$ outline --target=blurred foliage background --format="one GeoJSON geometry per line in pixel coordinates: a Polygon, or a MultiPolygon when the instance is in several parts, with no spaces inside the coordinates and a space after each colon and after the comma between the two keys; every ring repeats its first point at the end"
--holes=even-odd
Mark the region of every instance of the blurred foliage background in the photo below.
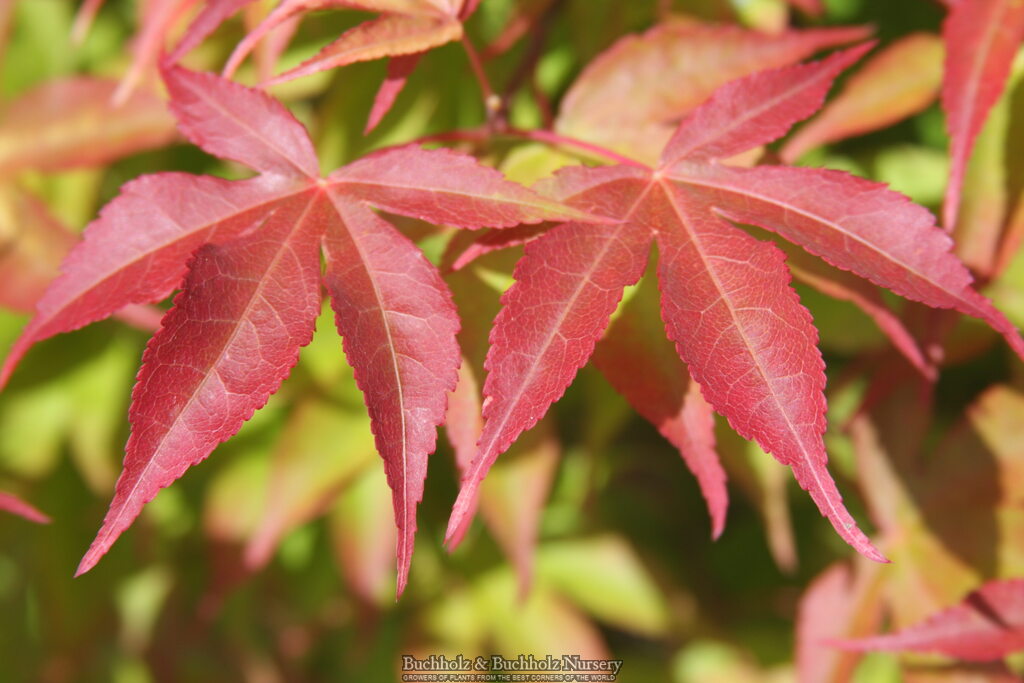
{"type": "MultiPolygon", "coordinates": [[[[127,435],[127,404],[147,331],[114,320],[47,341],[31,353],[0,400],[0,489],[18,494],[53,517],[46,527],[0,517],[0,681],[252,681],[395,681],[401,654],[575,654],[623,659],[622,683],[782,681],[794,679],[795,622],[801,597],[814,577],[838,560],[866,573],[782,466],[720,425],[719,448],[730,475],[731,504],[724,536],[712,543],[701,493],[675,451],[588,366],[545,422],[500,460],[486,483],[482,518],[452,555],[440,545],[458,482],[450,448],[442,437],[431,462],[409,590],[394,602],[394,536],[390,501],[362,403],[327,316],[288,382],[238,435],[155,500],[96,570],[74,581],[71,574],[104,515],[127,435]]],[[[799,285],[821,333],[829,377],[831,465],[854,515],[897,537],[886,546],[896,562],[869,593],[906,593],[921,616],[952,601],[980,579],[1013,573],[1020,564],[1019,505],[1024,487],[1021,368],[981,325],[961,320],[954,329],[933,405],[915,398],[918,385],[860,310],[799,285]],[[898,461],[854,456],[898,433],[914,432],[915,419],[926,451],[950,466],[927,471],[940,482],[919,495],[909,485],[921,470],[899,471],[898,461]],[[907,377],[902,399],[888,395],[865,414],[857,409],[879,377],[907,377]]],[[[110,0],[80,45],[69,41],[76,4],[70,0],[0,2],[6,23],[0,89],[7,107],[0,126],[0,232],[46,276],[51,275],[73,236],[124,183],[142,173],[177,170],[236,178],[242,171],[174,139],[170,121],[140,105],[151,148],[91,166],[33,159],[22,124],[38,115],[27,95],[40,85],[78,75],[118,78],[127,69],[138,8],[133,0],[110,0]]],[[[811,19],[778,0],[567,0],[545,18],[547,36],[535,75],[538,89],[556,103],[585,64],[624,33],[648,28],[668,11],[770,31],[784,26],[872,24],[884,42],[918,31],[938,33],[944,10],[928,0],[827,0],[824,15],[811,19]]],[[[458,44],[430,52],[382,126],[367,138],[360,132],[385,66],[374,61],[288,83],[274,90],[311,130],[326,169],[378,147],[482,124],[484,109],[458,44]]],[[[799,163],[832,166],[887,182],[936,211],[941,203],[948,166],[943,115],[935,103],[901,124],[803,154],[799,163]]],[[[978,144],[989,156],[973,164],[967,192],[981,193],[992,172],[1017,197],[1022,87],[1012,86],[978,144]]],[[[449,280],[463,311],[489,322],[517,254],[512,250],[487,256],[449,280]]],[[[499,140],[473,151],[527,183],[558,163],[557,152],[499,140]]],[[[303,22],[282,64],[294,65],[365,15],[330,11],[303,22]]],[[[469,24],[471,40],[483,46],[499,36],[516,9],[515,0],[486,0],[469,24]]],[[[1014,263],[987,290],[1018,324],[1024,321],[1024,264],[1014,263]]],[[[241,20],[227,23],[188,59],[196,67],[217,68],[244,33],[241,20]]],[[[855,681],[902,681],[898,658],[872,654],[856,663],[855,681]]],[[[547,113],[524,87],[510,98],[509,120],[521,129],[543,125],[547,113]]],[[[7,348],[28,318],[12,283],[0,319],[0,348],[7,348]]],[[[486,64],[495,83],[508,82],[529,46],[523,40],[486,64]]],[[[428,254],[439,261],[449,234],[407,224],[428,254]]],[[[96,136],[95,116],[52,133],[96,136]]],[[[930,313],[905,306],[907,319],[924,321],[930,313]]],[[[255,79],[248,65],[239,80],[255,79]]]]}

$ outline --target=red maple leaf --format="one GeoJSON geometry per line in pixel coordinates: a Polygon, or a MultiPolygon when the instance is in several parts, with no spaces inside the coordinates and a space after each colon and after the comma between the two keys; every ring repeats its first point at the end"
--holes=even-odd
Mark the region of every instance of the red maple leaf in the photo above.
{"type": "MultiPolygon", "coordinates": [[[[761,72],[725,85],[679,125],[654,169],[637,164],[561,170],[547,185],[547,192],[571,205],[614,220],[604,225],[563,224],[528,243],[491,334],[484,405],[485,427],[449,522],[449,543],[473,508],[478,485],[496,458],[558,399],[591,355],[626,287],[638,281],[646,267],[652,242],[657,244],[662,317],[669,337],[708,401],[739,432],[791,467],[798,481],[846,542],[871,559],[884,560],[847,511],[826,466],[824,368],[811,318],[792,290],[782,251],[729,224],[726,219],[770,230],[830,263],[908,298],[941,308],[951,308],[988,321],[1024,357],[1024,342],[1006,318],[972,288],[969,271],[949,252],[951,241],[927,211],[881,185],[837,171],[780,167],[734,168],[717,162],[781,137],[793,124],[818,110],[835,76],[867,51],[863,45],[816,63],[761,72]]],[[[685,415],[664,410],[657,416],[648,404],[655,392],[641,386],[623,390],[644,414],[676,432],[685,415]]],[[[707,453],[710,446],[697,430],[690,453],[707,453]]],[[[709,502],[714,501],[712,477],[702,484],[709,502]]],[[[634,357],[618,358],[629,373],[634,357]]],[[[683,390],[672,391],[678,404],[683,390]]]]}
{"type": "Polygon", "coordinates": [[[228,438],[276,391],[313,333],[314,321],[321,309],[321,283],[326,287],[357,383],[364,394],[392,492],[398,529],[399,593],[406,582],[428,454],[434,450],[437,426],[444,418],[446,392],[454,388],[460,356],[455,337],[459,323],[446,286],[419,249],[370,208],[459,227],[505,226],[585,215],[516,185],[472,158],[447,150],[425,150],[414,146],[381,151],[321,177],[315,151],[305,130],[280,103],[263,93],[211,75],[168,66],[163,73],[181,133],[209,153],[243,163],[260,174],[240,181],[175,173],[144,176],[127,184],[88,229],[39,303],[36,315],[14,346],[0,374],[4,384],[21,356],[36,342],[110,316],[128,305],[160,301],[180,286],[182,290],[146,350],[134,393],[124,468],[102,528],[77,570],[88,571],[138,515],[143,505],[228,438]],[[321,279],[320,250],[326,257],[326,275],[321,279]]]}

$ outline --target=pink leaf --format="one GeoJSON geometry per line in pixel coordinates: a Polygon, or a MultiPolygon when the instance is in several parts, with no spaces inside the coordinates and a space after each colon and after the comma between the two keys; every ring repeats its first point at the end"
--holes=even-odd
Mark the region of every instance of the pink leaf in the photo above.
{"type": "Polygon", "coordinates": [[[231,78],[244,59],[255,47],[260,40],[280,24],[304,12],[334,7],[339,7],[345,4],[342,0],[284,0],[269,13],[265,19],[238,44],[230,56],[221,75],[226,78],[231,78]]]}
{"type": "Polygon", "coordinates": [[[296,189],[277,180],[260,178],[238,182],[179,174],[161,174],[141,177],[123,186],[121,194],[104,208],[99,218],[86,228],[84,239],[74,247],[61,268],[63,274],[51,284],[37,305],[37,313],[10,351],[0,372],[0,386],[6,383],[17,362],[33,344],[56,334],[70,331],[107,317],[127,305],[156,302],[168,296],[180,282],[191,254],[202,244],[230,239],[252,225],[272,204],[296,189]]]}
{"type": "Polygon", "coordinates": [[[462,24],[454,19],[418,16],[386,15],[381,18],[365,22],[351,29],[306,62],[268,81],[265,85],[269,86],[326,70],[364,61],[368,61],[391,56],[405,56],[414,55],[459,39],[462,34],[462,24]]]}
{"type": "Polygon", "coordinates": [[[435,223],[467,228],[491,227],[509,227],[524,223],[535,223],[546,220],[587,219],[587,215],[531,191],[505,179],[499,171],[482,167],[471,157],[446,149],[426,150],[413,145],[383,150],[360,159],[330,174],[332,184],[347,194],[364,200],[386,211],[435,223]]]}
{"type": "Polygon", "coordinates": [[[177,63],[186,54],[197,46],[231,16],[247,5],[251,4],[255,0],[209,0],[201,12],[193,21],[175,49],[168,58],[169,63],[177,63]]]}
{"type": "Polygon", "coordinates": [[[870,317],[900,353],[929,380],[936,380],[938,370],[925,355],[919,344],[896,313],[887,305],[876,287],[846,271],[841,271],[813,258],[804,251],[787,249],[789,267],[795,277],[823,294],[838,300],[849,301],[870,317]]]}
{"type": "Polygon", "coordinates": [[[1014,327],[990,302],[971,288],[971,277],[965,266],[949,251],[952,243],[948,236],[935,228],[932,214],[879,184],[834,171],[798,168],[769,168],[738,169],[715,165],[678,165],[672,170],[671,177],[703,193],[718,210],[733,220],[758,225],[775,232],[839,268],[853,272],[904,297],[938,308],[952,308],[983,320],[999,331],[1018,354],[1024,358],[1024,343],[1014,327]]]}
{"type": "Polygon", "coordinates": [[[503,460],[494,469],[491,475],[481,486],[480,495],[481,512],[493,536],[516,569],[519,587],[519,595],[523,600],[527,597],[532,581],[534,560],[541,517],[556,471],[560,454],[560,447],[552,420],[549,418],[540,422],[536,429],[516,442],[503,460]]]}
{"type": "Polygon", "coordinates": [[[942,91],[942,105],[947,115],[947,126],[951,139],[950,155],[951,161],[950,177],[943,212],[943,223],[947,230],[953,230],[958,214],[963,178],[975,141],[992,107],[1004,89],[1015,56],[1024,34],[1024,4],[1016,0],[971,0],[954,4],[943,24],[943,35],[946,45],[945,75],[942,91]]]}
{"type": "Polygon", "coordinates": [[[4,242],[0,255],[0,306],[26,312],[32,311],[40,297],[57,274],[59,265],[76,241],[76,236],[51,213],[45,204],[16,184],[0,188],[0,236],[4,242]]]}
{"type": "Polygon", "coordinates": [[[855,573],[846,564],[834,564],[812,581],[801,598],[797,614],[796,651],[796,666],[800,683],[842,683],[849,680],[861,655],[835,651],[823,645],[829,637],[840,637],[869,632],[877,627],[882,617],[876,565],[859,564],[855,573]]]}
{"type": "Polygon", "coordinates": [[[696,478],[707,505],[712,524],[712,538],[718,538],[723,531],[728,504],[725,473],[715,450],[713,411],[701,395],[699,386],[690,379],[689,371],[679,358],[673,346],[664,336],[664,326],[659,315],[657,293],[652,278],[646,278],[597,346],[592,360],[617,391],[623,395],[637,412],[653,424],[664,437],[678,449],[686,464],[696,478]]]}
{"type": "Polygon", "coordinates": [[[876,54],[855,74],[848,79],[840,93],[822,109],[821,113],[797,132],[786,144],[780,155],[787,163],[795,160],[805,152],[820,145],[884,128],[924,109],[935,99],[941,83],[943,50],[941,41],[937,36],[926,33],[915,33],[898,40],[876,54]]]}
{"type": "Polygon", "coordinates": [[[851,640],[832,641],[832,645],[854,651],[885,651],[935,653],[970,661],[993,661],[1024,649],[1024,579],[993,580],[967,595],[962,602],[939,612],[924,621],[895,633],[851,640]]]}
{"type": "Polygon", "coordinates": [[[112,101],[116,104],[121,104],[129,97],[142,80],[147,71],[157,64],[158,58],[164,49],[165,36],[180,17],[184,15],[199,0],[152,0],[145,4],[140,28],[133,40],[132,51],[132,62],[113,97],[112,101]]]}
{"type": "Polygon", "coordinates": [[[97,14],[105,2],[105,0],[84,0],[75,16],[71,32],[72,42],[76,44],[83,42],[88,33],[97,14]]]}
{"type": "Polygon", "coordinates": [[[399,56],[391,59],[388,64],[386,79],[381,85],[375,97],[364,131],[364,135],[373,131],[389,111],[421,58],[421,52],[409,55],[399,56]]]}
{"type": "Polygon", "coordinates": [[[264,93],[218,78],[211,74],[194,72],[178,67],[166,67],[164,71],[164,78],[172,98],[171,107],[179,122],[180,129],[191,141],[211,154],[236,160],[256,170],[296,177],[319,177],[319,165],[315,151],[304,128],[280,103],[264,93]]]}
{"type": "Polygon", "coordinates": [[[51,521],[49,517],[38,510],[34,507],[9,493],[0,491],[0,510],[2,510],[21,517],[29,521],[41,524],[46,524],[51,521]]]}
{"type": "Polygon", "coordinates": [[[785,134],[794,123],[807,117],[820,107],[835,77],[871,49],[871,43],[833,54],[822,62],[785,67],[759,73],[724,85],[704,104],[691,113],[678,128],[662,154],[662,165],[669,166],[684,158],[695,159],[724,159],[775,140],[785,134]]]}
{"type": "MultiPolygon", "coordinates": [[[[489,373],[484,386],[484,428],[473,463],[463,475],[462,486],[449,522],[447,538],[449,544],[470,508],[478,486],[495,460],[522,432],[532,427],[563,393],[577,372],[587,361],[627,285],[637,282],[646,264],[651,235],[620,225],[589,225],[570,223],[552,229],[543,240],[531,242],[515,271],[516,283],[502,296],[504,307],[495,322],[485,366],[489,373]]],[[[636,189],[628,186],[614,189],[630,194],[636,189]]]]}
{"type": "Polygon", "coordinates": [[[447,8],[438,6],[433,0],[283,0],[280,4],[252,31],[235,48],[223,70],[224,77],[231,77],[241,63],[263,37],[285,22],[301,14],[316,10],[334,8],[349,8],[392,15],[411,17],[430,17],[437,19],[456,17],[447,8]]]}
{"type": "Polygon", "coordinates": [[[435,449],[436,429],[445,415],[445,393],[455,388],[460,354],[454,337],[459,323],[448,291],[437,272],[415,246],[367,208],[335,194],[331,194],[338,220],[329,227],[324,243],[327,259],[327,285],[347,356],[356,374],[356,380],[365,397],[378,450],[384,460],[388,482],[392,490],[398,534],[398,595],[404,590],[407,579],[416,527],[416,507],[422,497],[428,455],[435,449]]]}
{"type": "Polygon", "coordinates": [[[468,360],[463,358],[459,368],[457,386],[449,393],[445,425],[447,436],[454,452],[456,465],[461,474],[472,462],[476,445],[482,431],[481,401],[478,383],[474,372],[468,360]]]}
{"type": "Polygon", "coordinates": [[[657,232],[663,313],[669,336],[713,407],[724,415],[740,435],[754,440],[792,470],[799,484],[808,492],[842,538],[861,553],[879,562],[884,560],[846,510],[826,466],[827,457],[822,436],[825,429],[824,365],[815,344],[818,336],[808,313],[789,286],[790,275],[784,266],[784,255],[774,246],[760,242],[692,205],[692,201],[678,190],[666,189],[665,217],[657,232]]]}
{"type": "MultiPolygon", "coordinates": [[[[451,261],[450,270],[457,271],[467,266],[477,259],[491,252],[522,245],[536,238],[546,232],[551,226],[544,224],[524,225],[513,228],[492,230],[487,231],[471,242],[461,252],[457,250],[461,245],[450,243],[455,248],[445,255],[451,261]]],[[[471,233],[459,233],[471,237],[471,233]]]]}
{"type": "Polygon", "coordinates": [[[320,199],[311,194],[281,206],[262,226],[226,244],[204,246],[194,258],[182,292],[147,348],[133,395],[131,414],[132,433],[127,446],[124,468],[101,530],[80,563],[76,576],[88,571],[138,515],[144,504],[195,464],[205,459],[219,443],[231,437],[273,394],[297,360],[299,348],[311,340],[314,321],[320,309],[319,266],[317,258],[320,199]]]}

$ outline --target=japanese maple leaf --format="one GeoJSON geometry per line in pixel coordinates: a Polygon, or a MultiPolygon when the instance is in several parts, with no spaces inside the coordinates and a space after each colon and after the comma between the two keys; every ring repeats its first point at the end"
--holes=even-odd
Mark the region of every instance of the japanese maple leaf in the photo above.
{"type": "Polygon", "coordinates": [[[1013,60],[1024,37],[1024,3],[1019,0],[968,0],[952,3],[943,25],[942,32],[946,47],[945,70],[941,98],[947,119],[947,127],[951,140],[950,147],[951,167],[946,199],[943,209],[943,222],[947,230],[953,230],[958,215],[964,176],[975,141],[989,113],[1003,91],[1010,73],[1013,60]]]}
{"type": "MultiPolygon", "coordinates": [[[[279,26],[305,13],[323,9],[352,9],[381,13],[380,17],[365,22],[347,31],[306,62],[266,82],[267,86],[325,70],[359,62],[391,57],[386,78],[375,99],[366,129],[372,130],[388,111],[421,57],[428,50],[463,38],[463,21],[476,9],[480,0],[282,0],[278,6],[236,46],[224,69],[224,75],[230,77],[258,42],[279,26]]],[[[198,43],[228,17],[254,0],[211,0],[202,14],[195,20],[171,58],[175,60],[198,43]]]]}
{"type": "Polygon", "coordinates": [[[868,50],[863,45],[816,63],[760,72],[725,85],[679,125],[654,169],[635,164],[592,168],[573,167],[561,170],[547,185],[547,191],[571,205],[615,220],[603,225],[562,224],[527,245],[492,331],[486,366],[484,430],[451,515],[448,539],[459,529],[491,464],[523,430],[530,428],[562,394],[578,370],[588,360],[626,286],[635,283],[645,270],[652,241],[658,245],[662,317],[670,339],[709,403],[743,436],[754,440],[791,470],[845,541],[871,559],[884,560],[846,510],[826,466],[824,368],[810,314],[799,304],[780,250],[727,223],[726,218],[771,230],[831,263],[911,299],[977,316],[1004,334],[1018,354],[1024,355],[1024,342],[1007,319],[971,287],[970,273],[949,251],[951,242],[929,212],[881,185],[831,170],[777,167],[734,168],[716,162],[775,139],[819,107],[834,77],[868,50]]]}
{"type": "Polygon", "coordinates": [[[993,580],[968,595],[958,604],[941,611],[921,622],[894,633],[846,640],[834,640],[830,643],[844,649],[856,651],[885,651],[935,653],[970,661],[994,661],[1024,649],[1024,579],[993,580]]]}
{"type": "Polygon", "coordinates": [[[134,391],[124,469],[102,528],[77,570],[87,572],[137,516],[143,505],[228,438],[275,392],[297,359],[299,348],[310,340],[321,305],[321,282],[330,296],[347,355],[366,400],[377,445],[392,489],[398,529],[399,592],[405,585],[415,530],[415,508],[422,495],[426,463],[445,411],[445,393],[454,388],[460,355],[454,337],[459,324],[447,289],[436,270],[410,241],[370,208],[458,227],[506,226],[583,214],[542,198],[457,152],[409,147],[380,151],[321,178],[315,151],[305,130],[277,101],[264,94],[209,74],[166,66],[164,76],[181,133],[209,153],[243,163],[260,174],[240,182],[175,173],[145,176],[128,183],[87,231],[38,305],[38,312],[15,345],[0,373],[2,385],[26,350],[37,341],[106,317],[128,305],[162,300],[180,285],[182,290],[147,347],[134,391]],[[326,273],[321,280],[320,250],[326,258],[326,273]]]}

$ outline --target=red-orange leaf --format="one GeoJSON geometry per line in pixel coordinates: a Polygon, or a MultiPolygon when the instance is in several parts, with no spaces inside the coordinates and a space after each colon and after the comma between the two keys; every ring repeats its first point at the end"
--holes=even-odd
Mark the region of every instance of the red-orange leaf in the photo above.
{"type": "Polygon", "coordinates": [[[768,168],[738,169],[716,163],[714,157],[730,155],[775,139],[797,120],[812,113],[840,68],[864,50],[860,47],[815,64],[756,74],[721,89],[682,123],[662,155],[663,164],[652,170],[636,165],[561,170],[546,186],[549,193],[581,209],[619,222],[583,229],[573,224],[561,225],[528,243],[492,332],[484,394],[484,431],[449,521],[448,540],[462,525],[482,477],[500,453],[558,399],[590,352],[624,286],[639,277],[652,235],[658,243],[662,312],[668,334],[710,404],[738,430],[787,465],[843,539],[869,559],[886,561],[848,513],[826,466],[824,368],[811,319],[791,289],[782,251],[724,222],[723,217],[768,228],[831,262],[909,297],[978,316],[1004,334],[1017,353],[1024,356],[1024,342],[1003,315],[970,287],[970,274],[949,251],[951,243],[926,211],[880,185],[839,173],[809,169],[768,168]]]}
{"type": "Polygon", "coordinates": [[[348,353],[367,404],[394,497],[399,537],[399,589],[405,585],[427,455],[434,447],[436,426],[443,420],[446,393],[453,388],[460,356],[455,341],[457,321],[447,288],[426,258],[370,207],[469,228],[587,218],[586,214],[537,195],[458,153],[408,148],[384,151],[324,180],[307,133],[282,105],[265,94],[212,76],[166,65],[164,75],[181,132],[210,153],[236,159],[262,173],[241,182],[177,174],[147,176],[128,183],[88,229],[39,303],[38,311],[6,360],[2,380],[34,342],[111,315],[128,305],[160,300],[181,284],[183,289],[145,353],[130,415],[133,429],[122,475],[104,525],[79,567],[80,574],[94,565],[150,499],[233,434],[279,386],[310,336],[319,310],[321,246],[327,252],[327,282],[348,353]]]}

